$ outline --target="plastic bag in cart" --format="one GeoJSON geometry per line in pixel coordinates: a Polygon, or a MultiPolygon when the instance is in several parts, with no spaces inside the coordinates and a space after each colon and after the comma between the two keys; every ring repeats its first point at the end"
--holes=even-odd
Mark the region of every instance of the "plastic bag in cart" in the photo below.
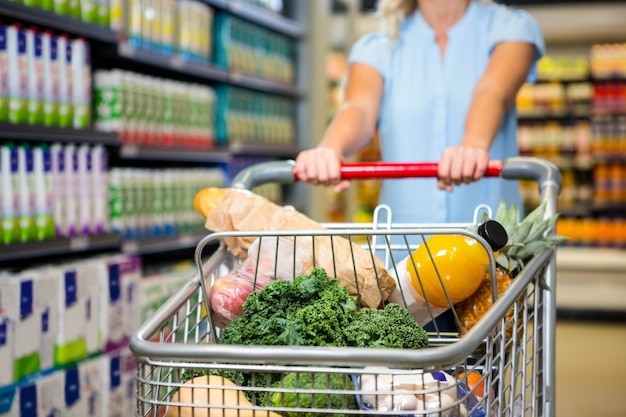
{"type": "Polygon", "coordinates": [[[248,250],[248,256],[239,267],[229,273],[218,278],[211,287],[209,301],[213,315],[214,325],[223,328],[229,325],[234,318],[243,315],[243,305],[248,295],[254,291],[259,291],[275,279],[287,281],[292,281],[295,276],[300,275],[303,269],[302,263],[297,261],[298,255],[303,253],[307,248],[301,240],[294,241],[283,237],[259,237],[251,245],[248,250]]]}
{"type": "Polygon", "coordinates": [[[378,373],[382,371],[391,371],[387,368],[369,367],[365,369],[371,369],[375,372],[371,374],[365,373],[353,376],[353,382],[357,390],[365,392],[356,396],[357,403],[361,409],[393,412],[408,411],[403,417],[425,416],[450,417],[486,417],[487,415],[478,400],[470,391],[466,385],[451,375],[440,371],[426,373],[392,374],[378,373]]]}

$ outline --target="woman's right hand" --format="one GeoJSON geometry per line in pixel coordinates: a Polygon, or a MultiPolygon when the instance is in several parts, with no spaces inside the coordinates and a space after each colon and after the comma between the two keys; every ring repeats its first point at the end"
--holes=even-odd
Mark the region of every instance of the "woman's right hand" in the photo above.
{"type": "Polygon", "coordinates": [[[347,189],[350,185],[350,181],[341,179],[341,174],[340,170],[342,162],[342,159],[339,153],[330,147],[321,146],[300,152],[296,159],[295,171],[300,181],[309,183],[315,185],[334,186],[334,191],[338,193],[347,189]]]}

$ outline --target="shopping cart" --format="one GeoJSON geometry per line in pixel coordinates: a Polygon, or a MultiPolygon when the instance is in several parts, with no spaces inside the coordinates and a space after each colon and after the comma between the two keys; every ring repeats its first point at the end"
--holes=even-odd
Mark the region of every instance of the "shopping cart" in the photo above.
{"type": "MultiPolygon", "coordinates": [[[[138,329],[131,339],[130,347],[137,361],[136,416],[314,416],[321,415],[488,416],[555,416],[555,254],[551,248],[535,255],[500,298],[495,291],[493,307],[465,334],[436,331],[429,334],[429,348],[416,350],[379,348],[227,345],[219,343],[222,331],[215,323],[206,294],[217,279],[242,265],[223,242],[225,238],[248,237],[278,241],[280,237],[293,241],[323,237],[331,240],[348,239],[384,261],[386,269],[397,274],[398,253],[410,254],[425,237],[440,234],[459,234],[472,237],[487,249],[487,243],[467,224],[441,225],[380,223],[376,219],[371,224],[353,223],[328,225],[326,230],[236,231],[211,233],[198,244],[195,254],[197,274],[138,329]],[[473,385],[468,377],[472,374],[479,375],[480,381],[473,385]],[[194,379],[192,384],[183,382],[196,375],[212,375],[194,379]],[[551,290],[541,289],[541,279],[551,290]]],[[[516,180],[532,180],[538,183],[542,203],[546,203],[546,216],[554,215],[561,181],[558,169],[551,163],[539,159],[519,157],[490,165],[487,175],[516,180]]],[[[437,164],[348,164],[343,170],[344,178],[392,178],[436,176],[437,164]]],[[[294,183],[293,162],[276,161],[257,165],[243,171],[233,182],[233,187],[249,189],[267,182],[294,183]]],[[[495,280],[494,253],[488,249],[491,275],[495,280]]],[[[342,264],[351,264],[351,259],[336,259],[342,264]]]]}

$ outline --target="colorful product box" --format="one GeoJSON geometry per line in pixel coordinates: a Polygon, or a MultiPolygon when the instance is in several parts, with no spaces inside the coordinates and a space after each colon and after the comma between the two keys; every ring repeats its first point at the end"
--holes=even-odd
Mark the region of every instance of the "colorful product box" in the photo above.
{"type": "Polygon", "coordinates": [[[92,262],[78,262],[45,269],[45,272],[56,280],[58,289],[57,295],[58,329],[55,340],[55,364],[60,368],[101,351],[100,334],[100,287],[94,284],[94,278],[98,273],[98,266],[92,262]]]}
{"type": "Polygon", "coordinates": [[[101,415],[111,417],[127,417],[125,402],[126,397],[125,388],[122,381],[123,359],[121,350],[117,350],[106,353],[100,358],[101,364],[101,400],[101,415]]]}
{"type": "Polygon", "coordinates": [[[0,279],[0,327],[0,361],[0,370],[0,385],[18,381],[28,376],[53,367],[54,363],[54,339],[58,330],[57,312],[54,298],[49,295],[57,293],[57,280],[33,270],[24,272],[18,275],[6,275],[0,279]]]}
{"type": "Polygon", "coordinates": [[[101,338],[103,342],[103,352],[109,352],[127,346],[131,335],[139,327],[139,310],[135,303],[135,295],[141,274],[141,265],[139,256],[127,255],[121,255],[104,258],[96,261],[98,267],[98,274],[100,285],[100,302],[101,338]]]}
{"type": "MultiPolygon", "coordinates": [[[[78,366],[68,369],[65,375],[66,380],[65,385],[67,386],[76,387],[77,395],[66,396],[66,417],[92,417],[109,416],[102,413],[102,361],[100,357],[77,364],[78,366]]],[[[74,389],[65,391],[71,393],[75,390],[74,389]]]]}

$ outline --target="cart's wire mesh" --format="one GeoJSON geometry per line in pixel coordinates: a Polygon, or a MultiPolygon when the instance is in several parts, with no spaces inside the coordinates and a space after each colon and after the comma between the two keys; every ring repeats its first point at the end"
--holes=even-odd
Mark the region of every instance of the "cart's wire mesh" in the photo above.
{"type": "MultiPolygon", "coordinates": [[[[228,352],[211,350],[220,345],[221,327],[217,325],[207,296],[212,286],[220,277],[247,266],[245,262],[236,258],[222,245],[202,267],[203,279],[192,280],[166,303],[157,314],[162,319],[142,341],[155,349],[152,355],[133,348],[137,361],[137,416],[240,416],[393,415],[416,416],[543,416],[542,370],[544,366],[542,337],[544,292],[539,285],[549,257],[538,266],[526,268],[517,276],[518,286],[511,286],[510,291],[516,291],[514,301],[504,306],[497,303],[487,316],[497,315],[494,325],[461,356],[472,338],[452,329],[440,329],[436,326],[429,334],[429,350],[442,352],[429,361],[425,351],[406,352],[386,349],[362,348],[366,359],[358,364],[340,348],[320,348],[329,360],[311,360],[298,356],[299,347],[277,346],[254,352],[237,345],[228,346],[228,352]],[[193,384],[185,382],[194,377],[193,384]]],[[[392,228],[385,231],[344,228],[317,233],[303,232],[215,234],[214,239],[252,237],[259,243],[257,257],[249,256],[247,267],[254,270],[254,286],[258,284],[257,276],[262,268],[274,276],[298,273],[298,242],[304,242],[312,252],[313,265],[319,252],[330,248],[331,255],[340,238],[355,243],[374,259],[386,259],[385,268],[397,276],[399,263],[434,234],[463,234],[474,238],[486,247],[486,243],[467,228],[430,227],[392,228]],[[263,241],[274,247],[273,256],[262,258],[263,241]],[[285,241],[291,242],[291,256],[280,250],[285,241]],[[324,241],[325,249],[318,246],[324,241]]],[[[328,276],[335,276],[347,265],[356,270],[359,266],[351,249],[351,256],[339,259],[333,256],[328,276]]],[[[355,272],[352,278],[358,295],[361,283],[355,272]]],[[[493,264],[489,277],[495,281],[493,264]]],[[[379,285],[380,297],[384,299],[383,288],[379,285]]],[[[409,288],[401,288],[400,294],[409,292],[409,288]]],[[[207,245],[211,239],[205,239],[202,244],[207,245]]],[[[428,313],[434,316],[427,303],[428,313]]]]}

